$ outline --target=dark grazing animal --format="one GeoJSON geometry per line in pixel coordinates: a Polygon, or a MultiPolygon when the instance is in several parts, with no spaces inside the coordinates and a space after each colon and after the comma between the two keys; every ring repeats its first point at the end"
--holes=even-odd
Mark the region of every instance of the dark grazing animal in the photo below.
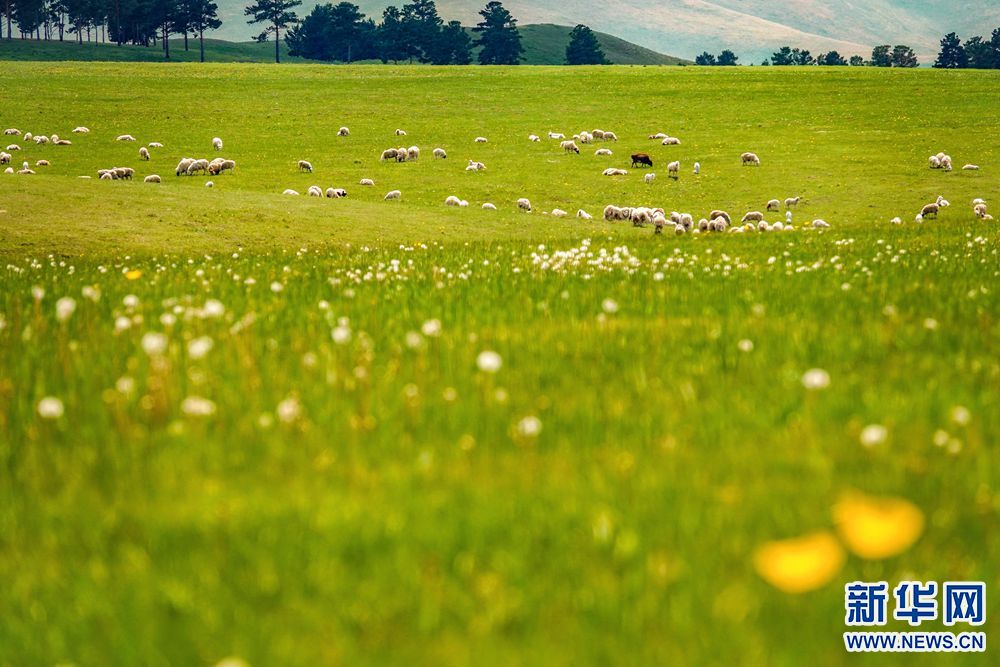
{"type": "Polygon", "coordinates": [[[642,165],[653,167],[653,162],[648,154],[644,153],[637,153],[631,155],[632,165],[633,168],[642,165]]]}

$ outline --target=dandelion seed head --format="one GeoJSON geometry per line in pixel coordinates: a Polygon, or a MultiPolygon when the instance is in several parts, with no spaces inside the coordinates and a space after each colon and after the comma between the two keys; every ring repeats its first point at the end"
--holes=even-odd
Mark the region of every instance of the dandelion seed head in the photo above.
{"type": "Polygon", "coordinates": [[[60,399],[52,396],[48,396],[41,399],[37,405],[37,413],[42,419],[55,420],[61,418],[64,413],[64,405],[60,399]]]}

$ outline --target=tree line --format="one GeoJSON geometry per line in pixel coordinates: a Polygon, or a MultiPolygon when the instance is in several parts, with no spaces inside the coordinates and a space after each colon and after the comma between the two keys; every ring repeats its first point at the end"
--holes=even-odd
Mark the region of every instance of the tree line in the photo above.
{"type": "Polygon", "coordinates": [[[956,33],[950,33],[943,38],[940,43],[940,51],[934,64],[934,68],[955,69],[971,68],[976,69],[1000,69],[1000,28],[993,30],[990,40],[986,40],[981,36],[976,36],[966,40],[964,44],[956,33]]]}
{"type": "MultiPolygon", "coordinates": [[[[499,1],[490,1],[479,13],[482,19],[471,31],[476,39],[457,21],[443,22],[433,0],[413,0],[399,7],[386,7],[378,24],[363,14],[358,6],[349,2],[319,4],[301,21],[295,10],[302,0],[253,0],[244,10],[249,25],[262,25],[257,41],[274,40],[276,62],[280,62],[280,45],[283,37],[291,55],[315,60],[346,62],[377,59],[383,62],[411,62],[471,65],[475,48],[479,64],[518,65],[523,59],[523,50],[516,20],[499,1]]],[[[217,4],[211,0],[2,0],[7,38],[13,40],[15,24],[19,39],[31,39],[124,44],[151,47],[160,46],[166,59],[170,59],[170,36],[183,35],[185,51],[189,49],[189,36],[198,38],[201,59],[204,63],[204,33],[221,27],[217,4]]],[[[609,64],[593,31],[580,24],[573,29],[566,52],[566,64],[609,64]]]]}
{"type": "Polygon", "coordinates": [[[772,54],[771,58],[762,62],[764,66],[772,65],[777,66],[860,66],[913,68],[918,66],[918,60],[912,48],[906,45],[879,45],[873,49],[870,59],[866,61],[861,55],[853,55],[848,59],[835,50],[820,54],[814,57],[809,50],[784,46],[772,54]]]}

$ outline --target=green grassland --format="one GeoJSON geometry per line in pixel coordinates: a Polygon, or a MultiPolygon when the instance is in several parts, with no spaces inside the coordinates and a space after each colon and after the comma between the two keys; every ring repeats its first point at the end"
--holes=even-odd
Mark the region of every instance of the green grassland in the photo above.
{"type": "MultiPolygon", "coordinates": [[[[165,61],[161,46],[147,47],[81,43],[68,39],[64,41],[0,40],[0,60],[29,61],[139,61],[150,62],[165,61]]],[[[561,65],[565,63],[565,51],[572,27],[549,24],[533,24],[519,27],[524,51],[524,65],[561,65]]],[[[207,62],[224,63],[268,63],[274,60],[274,42],[236,42],[207,38],[205,42],[205,58],[207,62]]],[[[613,63],[627,65],[678,65],[690,63],[683,59],[661,54],[608,34],[595,32],[608,59],[613,63]]],[[[172,38],[170,42],[170,60],[174,62],[197,62],[201,58],[197,38],[189,39],[187,51],[182,38],[172,38]]],[[[310,60],[289,56],[287,46],[282,39],[281,56],[284,63],[306,63],[310,60]]]]}
{"type": "MultiPolygon", "coordinates": [[[[997,224],[974,219],[971,199],[998,200],[997,116],[985,91],[1000,83],[994,73],[819,69],[321,67],[315,66],[5,63],[0,126],[72,138],[73,146],[25,146],[13,160],[50,160],[35,176],[0,175],[0,645],[0,665],[213,664],[231,655],[255,665],[938,665],[942,656],[898,655],[860,661],[843,651],[845,581],[986,580],[992,588],[1000,559],[997,441],[1000,434],[1000,268],[997,224]],[[773,588],[754,571],[753,553],[768,541],[835,529],[830,508],[849,490],[911,501],[927,520],[919,541],[892,557],[869,561],[852,554],[827,585],[797,596],[773,588]],[[665,236],[619,223],[552,218],[541,211],[646,204],[703,216],[713,207],[740,214],[793,194],[802,196],[793,232],[665,236]],[[556,141],[528,142],[527,135],[598,128],[618,132],[612,158],[563,154],[556,141]],[[237,170],[213,179],[173,176],[179,157],[213,157],[211,137],[221,136],[237,170]],[[600,175],[638,149],[652,154],[658,180],[600,175]],[[280,195],[313,184],[348,188],[346,201],[280,195]],[[424,151],[416,163],[379,163],[381,150],[405,142],[424,151]],[[942,150],[979,171],[929,171],[926,156],[942,150]],[[913,214],[940,194],[953,202],[936,220],[913,224],[913,214]],[[134,166],[136,182],[97,182],[97,168],[134,166]],[[801,378],[812,367],[829,372],[828,388],[808,391],[801,378]],[[37,412],[43,397],[60,398],[65,413],[49,420],[37,412]],[[873,423],[886,427],[885,441],[863,446],[860,433],[873,423]],[[503,359],[495,374],[476,365],[485,350],[503,359]],[[762,156],[761,168],[740,167],[739,154],[750,149],[762,156]],[[666,148],[645,137],[662,130],[683,140],[666,148]],[[55,301],[75,298],[75,313],[60,321],[55,301]],[[145,164],[136,151],[150,140],[164,143],[145,164]],[[467,210],[442,206],[452,193],[471,202],[467,210]],[[678,181],[666,178],[666,161],[683,164],[678,181]],[[535,213],[518,213],[516,198],[530,197],[535,213]],[[465,173],[468,158],[485,162],[486,172],[465,173]],[[803,229],[815,217],[831,223],[827,231],[803,229]],[[297,172],[296,160],[311,159],[315,174],[297,172]],[[398,187],[402,201],[381,201],[398,187]],[[142,143],[114,142],[124,132],[142,143]]],[[[998,597],[988,592],[986,633],[997,635],[998,597]]],[[[948,657],[948,664],[991,665],[991,653],[948,657]]]]}

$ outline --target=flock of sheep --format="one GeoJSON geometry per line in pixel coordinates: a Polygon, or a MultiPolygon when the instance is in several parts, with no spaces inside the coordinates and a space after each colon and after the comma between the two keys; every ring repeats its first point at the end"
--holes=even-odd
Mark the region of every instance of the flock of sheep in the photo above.
{"type": "MultiPolygon", "coordinates": [[[[607,205],[602,216],[607,221],[627,221],[638,227],[651,225],[657,235],[670,226],[676,234],[709,232],[792,231],[792,208],[800,203],[801,196],[767,200],[765,209],[768,213],[780,211],[783,203],[786,210],[785,222],[768,223],[761,211],[748,211],[736,225],[728,212],[718,208],[696,222],[690,213],[666,212],[659,207],[607,205]]],[[[216,176],[235,169],[236,161],[220,157],[212,159],[184,157],[175,167],[175,176],[193,176],[198,174],[216,176]]],[[[582,154],[581,146],[602,142],[618,142],[618,135],[613,132],[596,129],[578,133],[568,139],[563,133],[550,131],[547,135],[550,140],[559,141],[559,149],[565,153],[582,154]]],[[[385,149],[380,155],[380,162],[412,162],[420,159],[422,149],[415,145],[385,149]]],[[[349,196],[345,188],[310,185],[306,192],[307,196],[339,199],[349,196]]],[[[132,180],[136,171],[129,167],[113,167],[96,171],[100,180],[132,180]]],[[[940,210],[950,205],[942,196],[923,207],[915,219],[919,223],[928,218],[936,218],[940,210]]],[[[38,144],[71,145],[71,141],[52,135],[48,136],[25,133],[22,141],[38,144]]],[[[929,157],[930,169],[952,170],[952,157],[942,152],[929,157]]],[[[653,159],[647,152],[631,153],[631,167],[654,167],[653,159]]],[[[973,203],[973,213],[981,220],[992,220],[985,201],[977,198],[973,203]]],[[[682,145],[679,138],[660,132],[647,136],[665,146],[682,145]]],[[[744,152],[739,156],[742,166],[761,167],[761,158],[753,152],[744,152]]],[[[11,152],[22,150],[18,144],[13,143],[0,153],[0,165],[9,165],[13,158],[11,152]]],[[[152,160],[151,149],[163,148],[163,143],[151,142],[137,151],[141,160],[152,160]]],[[[470,202],[455,195],[445,198],[445,206],[467,208],[470,202]]],[[[681,162],[674,160],[666,164],[668,178],[679,179],[681,162]]],[[[534,210],[527,197],[516,200],[517,210],[530,213],[534,210]]],[[[605,176],[627,176],[629,171],[611,166],[602,172],[605,176]]],[[[465,171],[486,171],[486,164],[470,159],[465,171]]],[[[298,171],[314,173],[313,164],[307,160],[297,160],[298,171]]],[[[383,197],[385,201],[401,200],[401,190],[392,190],[383,197]]],[[[449,158],[445,149],[438,147],[431,152],[435,160],[449,158]]],[[[221,152],[224,145],[221,137],[214,137],[210,143],[216,152],[221,152]]],[[[597,157],[613,156],[611,148],[602,147],[594,150],[597,157]]],[[[560,218],[568,216],[567,212],[557,208],[542,214],[560,218]]],[[[151,174],[142,179],[147,183],[162,183],[159,174],[151,174]]],[[[806,225],[815,228],[830,227],[824,220],[816,219],[806,225]]],[[[116,136],[116,141],[135,142],[136,138],[128,133],[116,136]]],[[[580,209],[575,216],[586,221],[594,218],[587,211],[580,209]]],[[[34,174],[28,163],[24,162],[17,174],[34,174]]],[[[644,174],[644,182],[652,185],[657,175],[652,172],[644,174]]],[[[352,135],[348,127],[340,127],[336,136],[345,137],[352,135]]],[[[8,136],[21,136],[21,130],[9,128],[3,132],[8,136]]],[[[360,186],[371,187],[376,183],[370,178],[362,178],[360,186]]],[[[73,129],[74,134],[87,134],[91,130],[83,126],[73,129]]],[[[487,201],[481,207],[485,210],[498,210],[496,205],[487,201]]],[[[528,141],[537,143],[543,141],[539,135],[529,134],[528,141]]],[[[490,140],[481,136],[474,138],[474,144],[486,144],[490,140]]],[[[37,160],[35,167],[49,166],[49,160],[37,160]]],[[[300,192],[287,188],[282,194],[296,196],[300,192]]],[[[977,165],[965,164],[962,170],[979,170],[977,165]]],[[[396,137],[407,136],[406,130],[396,129],[396,137]]],[[[700,174],[700,164],[695,161],[693,173],[700,174]]],[[[897,217],[891,223],[901,224],[901,219],[897,217]]],[[[11,166],[4,173],[15,173],[11,166]]],[[[215,183],[208,181],[205,186],[212,187],[215,183]]]]}

